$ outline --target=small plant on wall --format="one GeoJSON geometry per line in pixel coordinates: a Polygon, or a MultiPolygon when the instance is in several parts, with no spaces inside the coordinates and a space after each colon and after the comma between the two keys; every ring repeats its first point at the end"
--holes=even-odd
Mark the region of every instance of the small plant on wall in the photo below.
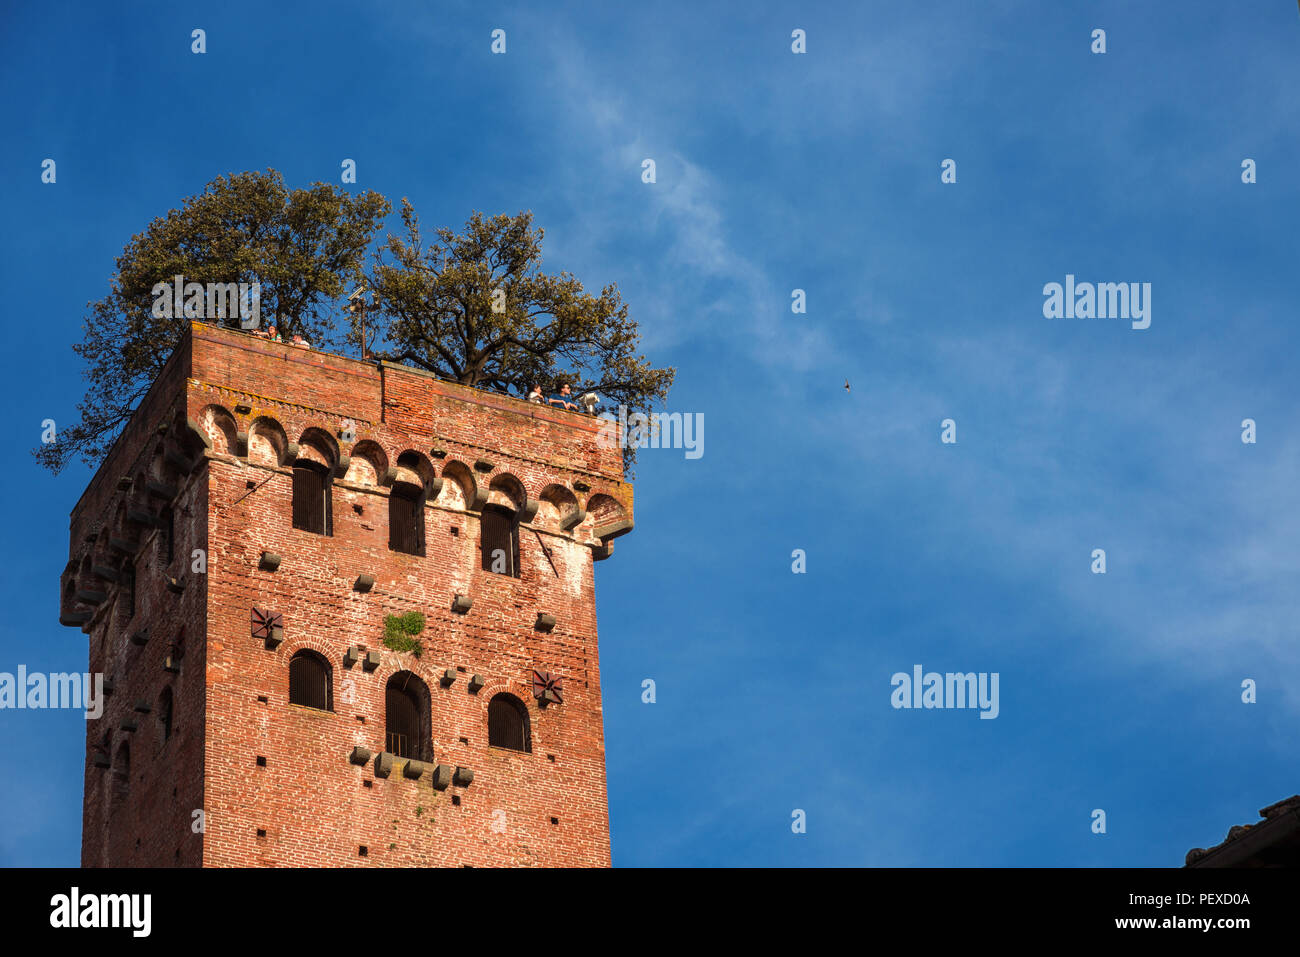
{"type": "Polygon", "coordinates": [[[417,637],[425,629],[426,619],[422,613],[412,611],[401,615],[386,615],[384,623],[384,645],[391,650],[410,653],[419,658],[422,652],[422,646],[417,637]]]}

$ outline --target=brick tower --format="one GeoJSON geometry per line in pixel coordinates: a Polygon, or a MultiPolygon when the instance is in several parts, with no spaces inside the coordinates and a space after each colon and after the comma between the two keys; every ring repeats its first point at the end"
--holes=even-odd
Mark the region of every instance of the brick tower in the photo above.
{"type": "Polygon", "coordinates": [[[194,322],[72,511],[69,560],[61,580],[61,621],[89,635],[89,671],[105,677],[104,716],[87,724],[82,866],[419,866],[608,865],[610,861],[593,567],[632,526],[632,490],[624,483],[620,449],[598,439],[597,419],[453,384],[403,366],[353,360],[194,322]]]}

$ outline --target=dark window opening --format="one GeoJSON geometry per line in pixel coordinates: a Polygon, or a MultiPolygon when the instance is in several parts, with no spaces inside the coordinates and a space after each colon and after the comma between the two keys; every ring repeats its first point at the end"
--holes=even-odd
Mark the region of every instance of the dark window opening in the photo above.
{"type": "Polygon", "coordinates": [[[389,679],[386,691],[385,749],[398,758],[428,761],[432,759],[431,750],[429,699],[427,688],[420,679],[408,672],[400,672],[389,679]]]}
{"type": "Polygon", "coordinates": [[[136,580],[134,563],[128,559],[123,564],[121,570],[121,580],[120,593],[122,597],[122,608],[125,620],[129,620],[135,615],[135,602],[136,580]]]}
{"type": "Polygon", "coordinates": [[[488,707],[489,745],[527,753],[531,753],[531,746],[528,715],[525,706],[513,695],[502,693],[492,697],[488,707]]]}
{"type": "Polygon", "coordinates": [[[332,535],[332,517],[331,486],[327,469],[321,464],[305,460],[298,460],[293,467],[293,488],[292,507],[294,528],[317,534],[332,535]]]}
{"type": "Polygon", "coordinates": [[[303,650],[294,655],[289,664],[289,703],[326,711],[333,711],[331,671],[329,664],[322,656],[312,651],[303,650]]]}
{"type": "Polygon", "coordinates": [[[175,544],[175,525],[173,508],[166,508],[161,516],[163,522],[159,535],[158,554],[164,567],[170,566],[174,558],[175,544]]]}
{"type": "Polygon", "coordinates": [[[173,727],[173,695],[170,688],[164,688],[160,696],[157,713],[162,741],[165,745],[171,736],[173,727]]]}
{"type": "Polygon", "coordinates": [[[482,570],[519,578],[519,547],[518,526],[513,512],[499,505],[487,505],[482,511],[481,528],[482,570]]]}
{"type": "Polygon", "coordinates": [[[424,556],[424,522],[423,489],[410,483],[400,482],[393,485],[389,498],[390,549],[408,554],[424,556]]]}

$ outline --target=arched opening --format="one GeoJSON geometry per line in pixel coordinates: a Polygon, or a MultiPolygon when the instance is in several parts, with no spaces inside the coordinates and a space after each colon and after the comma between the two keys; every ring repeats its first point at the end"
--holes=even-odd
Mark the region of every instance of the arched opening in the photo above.
{"type": "Polygon", "coordinates": [[[408,482],[397,482],[392,485],[389,497],[389,521],[390,537],[389,548],[394,551],[421,556],[425,555],[424,542],[424,491],[422,487],[408,482]]]}
{"type": "Polygon", "coordinates": [[[161,741],[165,745],[171,736],[173,728],[173,694],[170,686],[162,689],[156,711],[161,741]]]}
{"type": "Polygon", "coordinates": [[[120,568],[120,604],[123,623],[129,622],[135,614],[136,592],[136,576],[134,560],[129,556],[122,561],[120,568]]]}
{"type": "Polygon", "coordinates": [[[399,758],[432,761],[432,748],[430,730],[430,698],[427,686],[411,672],[404,671],[391,676],[386,687],[385,750],[399,758]]]}
{"type": "Polygon", "coordinates": [[[326,711],[333,711],[331,669],[329,664],[323,656],[311,650],[301,650],[291,658],[289,666],[289,703],[326,711]]]}
{"type": "Polygon", "coordinates": [[[483,508],[480,521],[482,570],[519,578],[519,543],[518,526],[514,512],[500,505],[488,505],[483,508]]]}
{"type": "Polygon", "coordinates": [[[489,745],[531,754],[530,728],[527,709],[519,699],[509,693],[499,693],[492,698],[488,707],[489,745]]]}
{"type": "Polygon", "coordinates": [[[293,492],[292,505],[293,528],[321,535],[332,535],[332,507],[331,484],[328,468],[323,464],[300,458],[293,465],[293,492]]]}

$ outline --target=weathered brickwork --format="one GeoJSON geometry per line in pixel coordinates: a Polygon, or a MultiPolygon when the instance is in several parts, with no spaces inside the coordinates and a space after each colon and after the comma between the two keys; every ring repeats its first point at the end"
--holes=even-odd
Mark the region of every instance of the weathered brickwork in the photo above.
{"type": "Polygon", "coordinates": [[[408,368],[346,359],[196,323],[75,508],[60,617],[90,635],[90,667],[115,683],[102,721],[88,723],[83,849],[84,865],[325,866],[608,865],[610,855],[592,566],[632,524],[632,490],[623,482],[620,450],[597,441],[597,419],[450,384],[408,368]],[[411,766],[397,758],[385,777],[386,687],[392,677],[426,703],[432,760],[411,766]],[[293,464],[314,461],[331,476],[332,535],[293,528],[293,464]],[[481,568],[480,522],[485,506],[513,511],[519,523],[519,577],[481,568]],[[422,556],[390,549],[389,498],[395,485],[424,489],[422,556]],[[329,662],[332,711],[289,704],[289,661],[306,648],[329,662]],[[510,693],[528,709],[531,753],[488,746],[488,702],[501,691],[510,693]],[[426,615],[420,655],[388,649],[383,642],[385,616],[409,611],[426,615]],[[544,704],[534,693],[534,671],[561,678],[562,701],[544,704]],[[254,636],[253,610],[282,616],[270,640],[254,636]],[[134,613],[119,569],[134,560],[134,613]],[[159,701],[167,688],[173,700],[170,736],[159,701]],[[171,561],[162,517],[171,509],[171,561]],[[129,783],[120,748],[129,745],[129,783]]]}

